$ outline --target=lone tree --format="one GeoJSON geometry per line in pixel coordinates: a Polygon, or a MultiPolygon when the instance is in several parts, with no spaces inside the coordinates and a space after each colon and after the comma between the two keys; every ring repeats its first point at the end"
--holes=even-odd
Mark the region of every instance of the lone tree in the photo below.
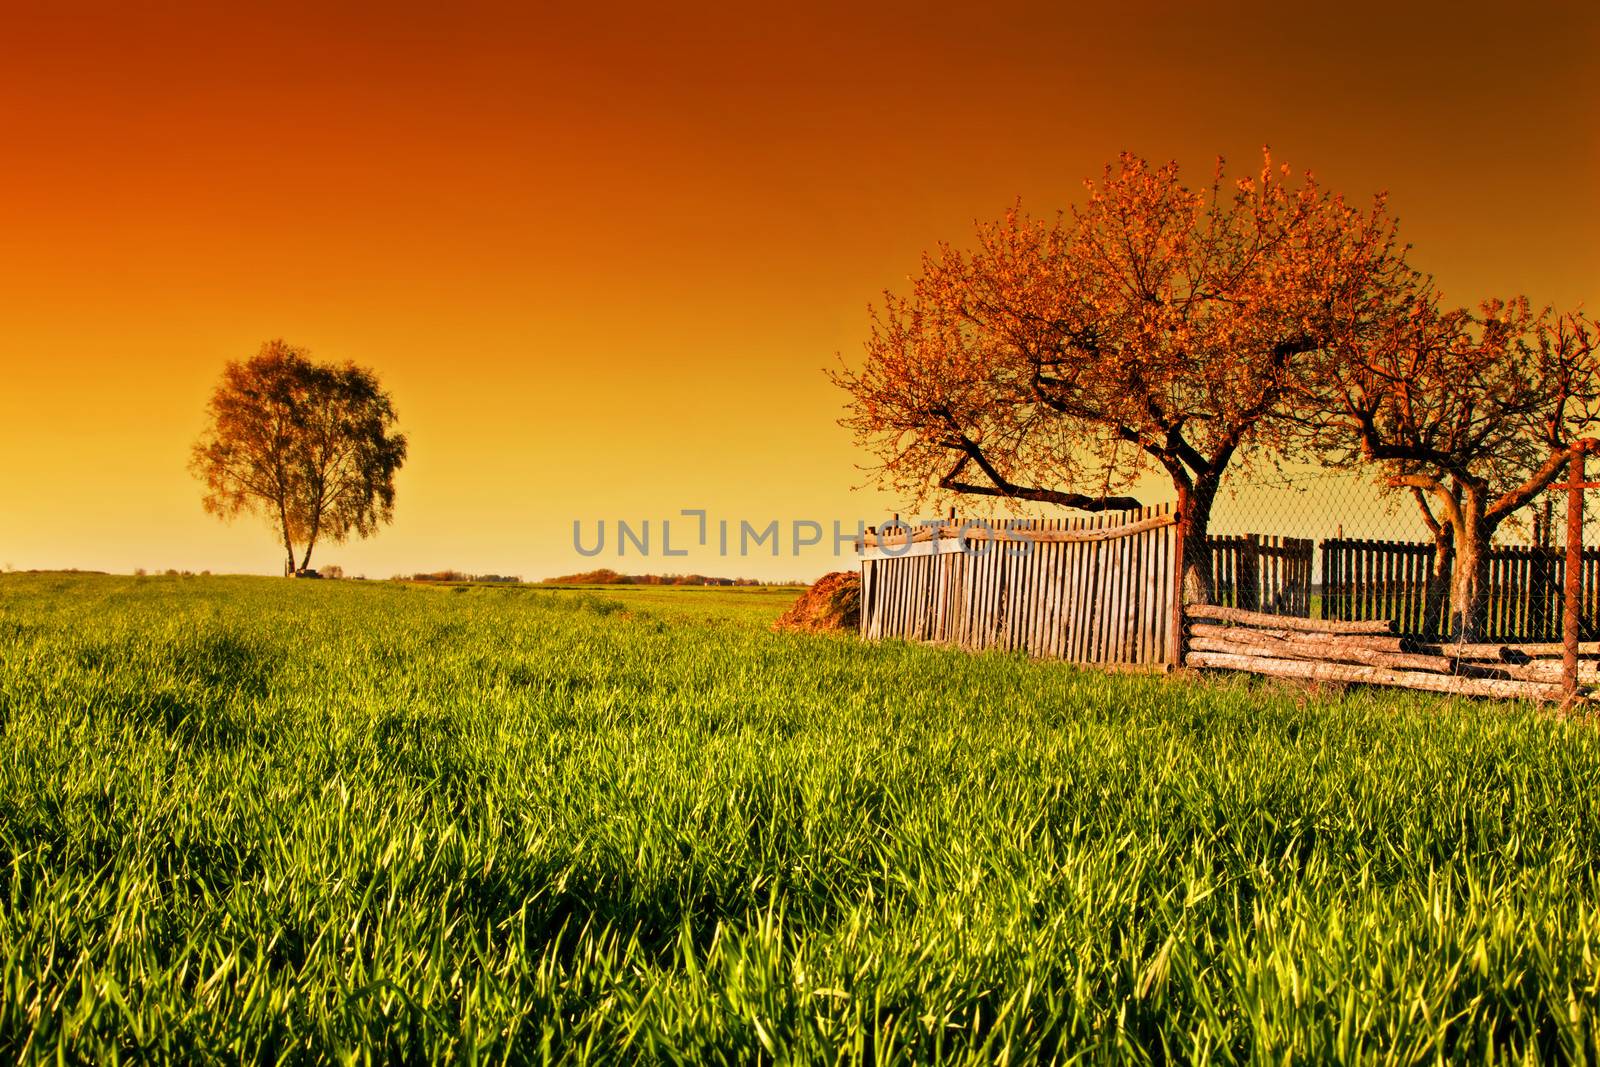
{"type": "Polygon", "coordinates": [[[927,256],[906,297],[890,294],[873,319],[864,366],[834,376],[851,395],[843,423],[876,458],[879,483],[920,503],[932,493],[974,494],[1093,510],[1134,508],[1139,501],[1123,495],[1142,471],[1158,467],[1173,481],[1186,542],[1185,587],[1191,600],[1210,597],[1209,553],[1203,547],[1215,496],[1231,463],[1277,442],[1275,415],[1309,354],[1333,344],[1350,322],[1364,322],[1410,274],[1381,196],[1362,211],[1266,158],[1259,175],[1228,182],[1220,159],[1208,187],[1196,191],[1181,184],[1175,162],[1156,167],[1127,153],[1088,188],[1087,204],[1051,221],[1034,220],[1015,208],[998,222],[980,226],[975,250],[941,247],[927,256]]]}
{"type": "Polygon", "coordinates": [[[1600,329],[1580,313],[1533,312],[1526,298],[1486,302],[1477,310],[1443,307],[1432,288],[1424,283],[1395,303],[1387,316],[1345,333],[1343,343],[1323,353],[1312,373],[1301,379],[1299,405],[1311,433],[1304,443],[1336,467],[1378,466],[1384,487],[1413,494],[1436,541],[1433,618],[1448,589],[1450,635],[1468,641],[1482,637],[1488,594],[1488,548],[1497,529],[1563,475],[1576,452],[1591,449],[1600,413],[1600,329]]]}
{"type": "Polygon", "coordinates": [[[263,515],[278,529],[285,553],[285,574],[305,572],[319,538],[340,542],[354,534],[365,538],[393,519],[394,477],[407,455],[406,437],[394,431],[395,415],[391,400],[372,371],[349,363],[342,366],[312,362],[305,351],[276,340],[264,344],[256,356],[245,362],[229,362],[208,407],[209,425],[193,449],[191,468],[205,484],[205,510],[228,520],[246,511],[263,515]]]}

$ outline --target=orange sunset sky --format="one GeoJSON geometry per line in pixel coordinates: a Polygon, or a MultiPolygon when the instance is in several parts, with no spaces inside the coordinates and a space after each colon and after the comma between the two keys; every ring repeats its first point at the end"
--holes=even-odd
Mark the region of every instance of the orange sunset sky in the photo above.
{"type": "Polygon", "coordinates": [[[1258,166],[1259,145],[1357,199],[1386,188],[1417,262],[1462,303],[1520,290],[1540,303],[1600,305],[1600,4],[1067,4],[799,8],[413,5],[327,6],[7,6],[0,67],[0,315],[0,563],[19,568],[180,569],[277,573],[280,553],[265,525],[206,517],[186,457],[221,365],[274,337],[376,368],[394,395],[413,455],[400,477],[397,521],[371,542],[320,546],[313,561],[375,576],[445,567],[540,576],[593,567],[805,578],[835,567],[824,552],[793,558],[581,559],[571,547],[572,520],[657,519],[702,506],[715,518],[879,520],[896,503],[865,490],[824,367],[859,355],[868,302],[915,270],[921,250],[1002,212],[1016,196],[1039,212],[1067,206],[1119,150],[1181,160],[1197,181],[1220,151],[1242,172],[1258,166]]]}

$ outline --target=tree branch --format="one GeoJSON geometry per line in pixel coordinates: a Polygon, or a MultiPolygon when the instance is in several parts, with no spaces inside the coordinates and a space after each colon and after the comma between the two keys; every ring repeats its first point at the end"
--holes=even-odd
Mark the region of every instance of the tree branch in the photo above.
{"type": "Polygon", "coordinates": [[[1046,488],[1021,486],[1004,478],[989,464],[975,444],[965,441],[962,455],[955,465],[938,483],[939,488],[963,494],[994,496],[1010,499],[1053,504],[1089,512],[1134,510],[1143,506],[1138,499],[1130,497],[1096,497],[1046,488]],[[957,480],[969,462],[976,462],[991,484],[985,485],[957,480]]]}
{"type": "MultiPolygon", "coordinates": [[[[1460,504],[1450,489],[1432,475],[1420,474],[1392,476],[1387,483],[1393,487],[1408,487],[1414,490],[1425,490],[1433,494],[1443,505],[1447,520],[1453,528],[1459,526],[1462,520],[1460,504]]],[[[1428,519],[1432,521],[1432,513],[1424,506],[1424,511],[1428,519]]],[[[1416,493],[1419,503],[1421,503],[1420,493],[1416,493]]]]}
{"type": "Polygon", "coordinates": [[[1600,443],[1590,437],[1575,442],[1551,454],[1522,484],[1502,495],[1485,509],[1485,519],[1499,520],[1523,507],[1541,492],[1548,488],[1558,479],[1573,457],[1579,454],[1587,454],[1600,448],[1600,443]]]}

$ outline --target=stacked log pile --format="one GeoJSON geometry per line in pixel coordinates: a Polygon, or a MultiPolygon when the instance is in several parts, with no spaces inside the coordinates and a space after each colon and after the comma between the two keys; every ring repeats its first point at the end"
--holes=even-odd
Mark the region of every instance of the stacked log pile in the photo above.
{"type": "MultiPolygon", "coordinates": [[[[1184,664],[1189,667],[1233,670],[1291,679],[1395,686],[1464,696],[1557,701],[1562,699],[1560,645],[1425,644],[1396,635],[1393,621],[1338,621],[1281,616],[1210,605],[1189,605],[1184,608],[1186,629],[1184,664]]],[[[1593,657],[1600,647],[1587,647],[1591,659],[1580,663],[1580,683],[1600,683],[1600,666],[1593,657]]]]}

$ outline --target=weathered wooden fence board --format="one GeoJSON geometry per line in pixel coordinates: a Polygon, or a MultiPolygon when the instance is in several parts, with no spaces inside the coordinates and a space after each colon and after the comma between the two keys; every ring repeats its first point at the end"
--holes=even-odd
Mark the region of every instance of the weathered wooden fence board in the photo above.
{"type": "Polygon", "coordinates": [[[1016,523],[1013,536],[1026,535],[1032,541],[1025,553],[998,523],[992,540],[976,529],[964,552],[957,522],[942,536],[924,536],[907,544],[903,532],[872,533],[862,544],[862,632],[866,637],[934,641],[970,649],[1003,648],[1086,663],[1159,665],[1174,662],[1169,623],[1173,609],[1176,528],[1171,504],[1128,512],[1016,523]]]}
{"type": "MultiPolygon", "coordinates": [[[[1213,604],[1190,606],[1191,664],[1305,677],[1374,682],[1484,695],[1547,695],[1557,690],[1550,663],[1478,663],[1469,653],[1483,647],[1504,658],[1503,644],[1551,643],[1560,637],[1564,552],[1520,546],[1495,546],[1489,555],[1486,645],[1422,645],[1440,635],[1429,631],[1427,594],[1434,554],[1433,544],[1336,538],[1322,542],[1323,574],[1319,618],[1313,618],[1311,540],[1258,535],[1208,537],[1214,581],[1213,604]]],[[[936,642],[971,649],[1008,649],[1087,664],[1173,664],[1178,654],[1173,633],[1177,531],[1172,504],[1130,512],[980,527],[964,538],[956,522],[939,531],[871,533],[861,542],[861,631],[866,637],[936,642]]],[[[1581,631],[1587,640],[1600,639],[1600,547],[1583,553],[1581,631]]]]}
{"type": "Polygon", "coordinates": [[[1314,545],[1310,539],[1247,534],[1213,536],[1206,538],[1212,561],[1214,602],[1247,610],[1307,617],[1311,607],[1310,593],[1314,545]]]}

